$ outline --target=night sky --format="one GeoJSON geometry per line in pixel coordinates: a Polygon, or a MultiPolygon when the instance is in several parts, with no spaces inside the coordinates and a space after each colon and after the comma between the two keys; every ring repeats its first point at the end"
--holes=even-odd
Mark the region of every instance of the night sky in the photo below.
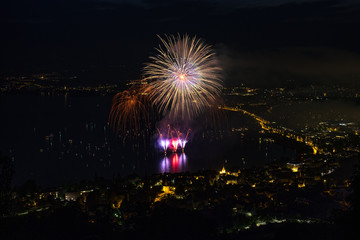
{"type": "Polygon", "coordinates": [[[2,76],[43,72],[82,71],[92,71],[96,77],[88,81],[123,81],[139,78],[144,64],[159,42],[157,35],[187,33],[202,38],[216,49],[224,69],[225,83],[229,85],[241,83],[257,86],[281,86],[289,80],[294,80],[301,83],[321,84],[360,85],[360,4],[353,0],[210,0],[169,1],[165,0],[137,0],[131,1],[109,0],[12,0],[1,4],[0,24],[1,32],[1,53],[2,61],[0,72],[2,76]]]}

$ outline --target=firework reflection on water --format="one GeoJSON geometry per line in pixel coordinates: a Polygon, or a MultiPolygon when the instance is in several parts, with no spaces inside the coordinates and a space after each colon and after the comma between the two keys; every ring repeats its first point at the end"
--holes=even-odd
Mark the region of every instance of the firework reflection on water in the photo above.
{"type": "Polygon", "coordinates": [[[159,168],[159,172],[162,173],[173,173],[184,172],[188,171],[188,159],[186,154],[184,153],[179,154],[177,153],[172,153],[172,154],[168,156],[164,156],[164,158],[160,161],[159,168]]]}

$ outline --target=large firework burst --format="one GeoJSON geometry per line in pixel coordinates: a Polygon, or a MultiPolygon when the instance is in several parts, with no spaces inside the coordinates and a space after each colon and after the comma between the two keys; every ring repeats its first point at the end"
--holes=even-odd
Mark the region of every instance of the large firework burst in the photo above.
{"type": "Polygon", "coordinates": [[[147,63],[144,69],[145,78],[149,81],[148,90],[149,97],[158,107],[161,112],[166,113],[173,118],[190,119],[202,112],[207,108],[215,104],[221,91],[222,83],[220,76],[221,69],[217,66],[217,61],[214,52],[211,47],[196,37],[190,38],[186,35],[183,36],[179,35],[176,37],[171,35],[164,38],[159,37],[163,45],[156,48],[157,52],[155,55],[150,57],[151,61],[147,63]]]}

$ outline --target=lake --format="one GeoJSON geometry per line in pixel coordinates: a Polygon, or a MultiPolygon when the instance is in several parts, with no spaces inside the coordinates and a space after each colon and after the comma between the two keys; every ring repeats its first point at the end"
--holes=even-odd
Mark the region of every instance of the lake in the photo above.
{"type": "Polygon", "coordinates": [[[295,159],[297,155],[296,150],[262,139],[258,132],[259,128],[255,121],[238,113],[231,113],[227,114],[228,124],[220,130],[204,130],[194,126],[183,153],[180,149],[175,153],[168,151],[166,157],[158,142],[159,136],[156,129],[149,129],[149,135],[133,138],[128,138],[124,140],[118,137],[108,125],[108,116],[111,105],[111,97],[97,96],[43,95],[5,95],[0,97],[0,108],[2,116],[0,122],[0,151],[13,161],[15,170],[13,185],[20,185],[30,179],[35,180],[41,186],[55,186],[64,184],[70,181],[80,181],[84,179],[93,179],[95,175],[111,178],[118,175],[123,176],[135,173],[141,176],[147,176],[155,173],[172,172],[195,172],[201,170],[220,170],[224,164],[226,168],[239,169],[260,166],[282,158],[295,159]]]}

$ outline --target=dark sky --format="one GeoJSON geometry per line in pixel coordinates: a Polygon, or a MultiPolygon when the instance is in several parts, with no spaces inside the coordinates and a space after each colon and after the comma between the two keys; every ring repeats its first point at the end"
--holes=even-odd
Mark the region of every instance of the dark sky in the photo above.
{"type": "Polygon", "coordinates": [[[113,0],[8,0],[0,6],[1,51],[2,63],[0,69],[0,74],[4,75],[68,70],[78,72],[83,70],[96,72],[102,81],[135,79],[139,77],[144,63],[153,50],[159,43],[156,34],[167,34],[186,33],[200,37],[215,48],[223,65],[226,84],[236,84],[242,82],[252,85],[280,85],[290,79],[298,81],[323,83],[327,82],[350,85],[359,85],[360,79],[360,4],[355,0],[196,0],[179,1],[159,0],[135,0],[131,1],[113,0]]]}

